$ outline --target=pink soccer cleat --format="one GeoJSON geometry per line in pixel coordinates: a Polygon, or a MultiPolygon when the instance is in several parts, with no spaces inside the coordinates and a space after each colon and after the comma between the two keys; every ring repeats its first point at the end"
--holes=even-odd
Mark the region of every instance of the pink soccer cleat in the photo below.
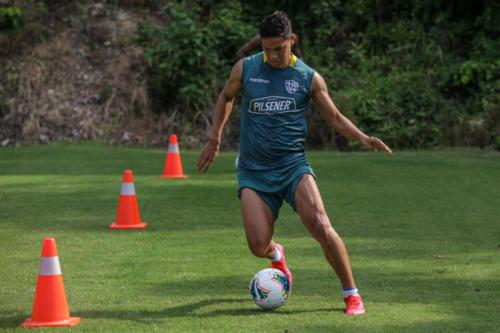
{"type": "Polygon", "coordinates": [[[290,270],[288,269],[285,258],[285,252],[284,248],[281,244],[277,243],[275,243],[275,247],[278,248],[282,255],[280,260],[278,261],[272,261],[272,267],[281,271],[287,276],[289,282],[290,292],[292,289],[292,274],[290,270]]]}
{"type": "Polygon", "coordinates": [[[360,295],[358,294],[354,294],[356,295],[351,295],[343,299],[346,305],[346,309],[345,311],[346,315],[361,315],[365,313],[365,309],[360,295]]]}

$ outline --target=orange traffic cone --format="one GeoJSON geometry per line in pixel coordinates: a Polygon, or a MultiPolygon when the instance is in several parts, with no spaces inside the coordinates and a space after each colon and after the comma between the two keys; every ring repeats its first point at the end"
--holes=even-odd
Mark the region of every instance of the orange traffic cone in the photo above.
{"type": "Polygon", "coordinates": [[[58,256],[57,252],[55,239],[51,238],[45,238],[43,242],[42,256],[35,294],[35,298],[31,318],[25,320],[22,326],[26,328],[45,326],[74,326],[80,322],[80,317],[70,317],[67,300],[64,288],[58,256]]]}
{"type": "Polygon", "coordinates": [[[173,134],[169,138],[169,144],[164,167],[164,172],[161,178],[187,178],[187,176],[183,174],[183,169],[179,149],[177,135],[173,134]]]}
{"type": "Polygon", "coordinates": [[[124,170],[123,179],[121,190],[121,195],[120,195],[116,221],[109,226],[112,229],[143,229],[147,227],[147,224],[141,222],[139,210],[136,196],[132,171],[130,170],[124,170]]]}

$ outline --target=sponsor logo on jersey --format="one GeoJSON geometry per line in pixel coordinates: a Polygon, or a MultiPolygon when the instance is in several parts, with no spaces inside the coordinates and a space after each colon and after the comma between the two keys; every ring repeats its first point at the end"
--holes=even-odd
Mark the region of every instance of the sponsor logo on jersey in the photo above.
{"type": "Polygon", "coordinates": [[[266,114],[272,114],[293,112],[297,111],[295,99],[286,97],[276,96],[269,96],[264,98],[252,99],[249,104],[249,112],[253,113],[266,114]]]}
{"type": "Polygon", "coordinates": [[[269,80],[258,78],[249,78],[250,83],[251,82],[260,83],[269,84],[270,82],[269,80]]]}
{"type": "Polygon", "coordinates": [[[299,82],[298,82],[294,80],[285,80],[285,87],[288,93],[293,94],[298,90],[299,86],[299,82]]]}

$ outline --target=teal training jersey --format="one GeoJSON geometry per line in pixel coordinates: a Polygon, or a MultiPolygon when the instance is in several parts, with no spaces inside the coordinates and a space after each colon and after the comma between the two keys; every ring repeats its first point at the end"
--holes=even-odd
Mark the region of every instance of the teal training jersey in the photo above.
{"type": "Polygon", "coordinates": [[[243,59],[242,83],[243,89],[240,128],[240,152],[238,164],[238,173],[255,172],[278,172],[283,175],[298,167],[307,165],[304,146],[307,133],[306,113],[308,109],[310,100],[312,79],[315,71],[294,55],[290,65],[285,68],[274,68],[267,63],[263,52],[243,59]]]}

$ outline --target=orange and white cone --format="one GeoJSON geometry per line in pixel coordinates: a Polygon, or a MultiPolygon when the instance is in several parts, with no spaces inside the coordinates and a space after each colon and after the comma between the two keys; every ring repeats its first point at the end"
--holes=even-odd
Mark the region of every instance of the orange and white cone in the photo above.
{"type": "Polygon", "coordinates": [[[32,316],[21,325],[26,328],[46,326],[74,326],[80,322],[80,317],[70,317],[70,315],[59,262],[55,240],[54,238],[45,238],[43,242],[42,254],[33,307],[32,316]]]}
{"type": "Polygon", "coordinates": [[[116,221],[108,227],[112,229],[143,229],[147,227],[147,224],[141,222],[138,204],[135,189],[132,171],[130,170],[125,170],[123,176],[122,184],[117,213],[116,221]]]}
{"type": "Polygon", "coordinates": [[[187,178],[187,176],[183,174],[183,170],[179,148],[178,139],[176,134],[172,134],[169,138],[169,144],[165,162],[164,170],[163,174],[160,178],[187,178]]]}

